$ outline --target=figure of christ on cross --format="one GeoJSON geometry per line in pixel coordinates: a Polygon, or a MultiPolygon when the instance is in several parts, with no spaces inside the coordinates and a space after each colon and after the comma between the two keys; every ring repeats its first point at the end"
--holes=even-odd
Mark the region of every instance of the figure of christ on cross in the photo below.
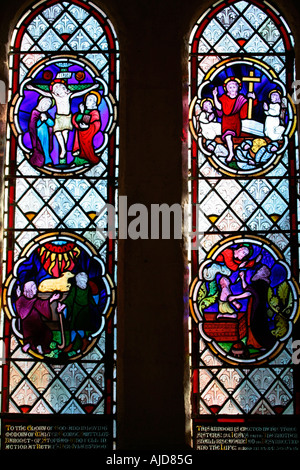
{"type": "Polygon", "coordinates": [[[69,90],[65,81],[57,79],[51,83],[49,92],[36,87],[31,84],[27,84],[27,89],[35,91],[40,94],[54,99],[56,106],[55,124],[54,125],[53,131],[58,141],[60,148],[60,153],[59,157],[60,163],[66,163],[67,144],[69,132],[73,128],[72,124],[71,105],[71,100],[76,97],[81,96],[99,87],[99,84],[91,84],[89,87],[73,93],[69,90]]]}
{"type": "Polygon", "coordinates": [[[226,79],[223,85],[225,93],[218,97],[218,89],[216,86],[213,91],[213,97],[218,116],[222,118],[222,138],[227,144],[229,154],[226,160],[227,163],[231,162],[234,157],[234,152],[233,137],[239,137],[241,134],[241,120],[246,118],[251,119],[252,115],[252,106],[257,104],[257,100],[253,91],[254,87],[253,83],[261,80],[250,73],[250,76],[242,79],[249,82],[249,91],[247,98],[240,93],[241,86],[241,82],[238,78],[232,77],[226,79]]]}

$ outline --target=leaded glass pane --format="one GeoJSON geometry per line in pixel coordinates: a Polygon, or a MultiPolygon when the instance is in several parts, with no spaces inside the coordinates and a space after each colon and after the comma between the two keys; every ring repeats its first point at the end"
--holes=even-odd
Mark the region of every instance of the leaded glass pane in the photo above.
{"type": "MultiPolygon", "coordinates": [[[[21,422],[24,414],[31,416],[36,425],[47,422],[51,425],[60,425],[59,415],[65,415],[66,423],[75,424],[78,416],[95,415],[99,433],[94,448],[112,448],[114,439],[116,343],[115,339],[116,245],[105,237],[107,221],[104,212],[107,203],[114,204],[117,197],[118,135],[117,111],[119,94],[119,66],[118,43],[112,25],[104,13],[89,1],[67,2],[40,2],[38,8],[29,8],[14,31],[9,58],[10,73],[8,138],[4,174],[4,241],[3,274],[5,278],[1,335],[4,340],[6,353],[3,379],[9,386],[2,399],[2,411],[7,414],[2,429],[16,418],[21,422]]],[[[53,434],[48,434],[50,449],[59,448],[59,442],[53,434]]],[[[35,448],[40,442],[29,441],[35,448]]]]}
{"type": "MultiPolygon", "coordinates": [[[[190,244],[191,275],[190,298],[191,326],[192,415],[194,427],[194,448],[204,449],[200,429],[201,423],[217,423],[220,417],[224,423],[238,423],[241,416],[246,420],[257,416],[293,416],[295,412],[294,401],[295,388],[293,355],[293,333],[299,314],[299,290],[298,251],[295,243],[297,210],[295,185],[297,145],[295,107],[290,92],[294,78],[293,39],[287,25],[269,4],[245,1],[231,2],[224,1],[216,4],[215,14],[203,15],[192,33],[190,44],[190,149],[189,153],[190,171],[191,235],[190,244]]],[[[213,450],[221,450],[220,445],[216,445],[213,450]]]]}

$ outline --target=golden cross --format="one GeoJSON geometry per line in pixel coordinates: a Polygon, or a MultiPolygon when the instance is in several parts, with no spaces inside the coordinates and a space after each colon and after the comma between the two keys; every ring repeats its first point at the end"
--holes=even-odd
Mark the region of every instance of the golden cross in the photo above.
{"type": "MultiPolygon", "coordinates": [[[[254,89],[254,83],[260,82],[262,80],[258,77],[254,77],[254,72],[255,71],[251,70],[248,77],[243,77],[242,80],[246,82],[249,82],[249,93],[253,93],[254,89]]],[[[252,119],[252,118],[253,98],[249,98],[248,107],[248,119],[252,119]]]]}

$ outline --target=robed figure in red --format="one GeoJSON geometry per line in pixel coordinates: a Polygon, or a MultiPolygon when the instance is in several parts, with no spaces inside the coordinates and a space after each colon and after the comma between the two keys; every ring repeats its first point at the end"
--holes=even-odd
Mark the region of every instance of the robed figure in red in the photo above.
{"type": "Polygon", "coordinates": [[[230,247],[225,249],[218,255],[216,259],[217,263],[223,264],[227,267],[233,272],[235,272],[243,268],[252,268],[255,264],[259,262],[261,258],[261,255],[258,255],[255,259],[250,259],[251,251],[251,247],[245,244],[246,245],[239,245],[235,248],[230,247]]]}
{"type": "MultiPolygon", "coordinates": [[[[217,86],[213,91],[214,102],[215,104],[218,116],[222,118],[222,138],[226,143],[228,148],[229,154],[226,160],[228,163],[232,160],[234,156],[233,137],[237,137],[241,135],[241,120],[247,118],[248,112],[248,101],[246,97],[240,93],[241,85],[241,81],[235,77],[231,77],[225,81],[223,86],[225,93],[219,97],[217,86]]],[[[254,99],[253,105],[257,104],[254,93],[249,93],[248,98],[254,99]]]]}
{"type": "MultiPolygon", "coordinates": [[[[42,354],[50,352],[50,344],[52,340],[52,333],[44,320],[51,320],[51,309],[50,304],[59,299],[60,295],[59,293],[54,293],[50,299],[39,299],[37,296],[37,287],[34,281],[29,281],[24,284],[23,295],[19,286],[17,290],[17,296],[16,307],[19,318],[21,322],[21,330],[24,340],[23,351],[26,352],[29,348],[42,354]]],[[[64,305],[61,305],[57,308],[62,309],[64,305]]]]}
{"type": "Polygon", "coordinates": [[[94,139],[95,135],[98,133],[101,127],[101,123],[100,114],[98,108],[101,98],[100,94],[96,92],[91,92],[85,96],[85,104],[81,103],[79,107],[79,112],[73,116],[72,121],[76,130],[75,133],[73,148],[74,162],[75,165],[80,165],[88,163],[95,164],[99,162],[99,157],[95,154],[94,139]]]}

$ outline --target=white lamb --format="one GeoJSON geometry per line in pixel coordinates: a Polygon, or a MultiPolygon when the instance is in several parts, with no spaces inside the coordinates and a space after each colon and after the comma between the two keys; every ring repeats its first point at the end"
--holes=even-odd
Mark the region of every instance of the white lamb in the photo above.
{"type": "Polygon", "coordinates": [[[69,281],[70,278],[74,277],[74,274],[68,271],[68,272],[63,273],[59,278],[56,278],[46,279],[39,284],[38,288],[39,292],[55,292],[53,291],[65,292],[69,291],[71,285],[69,281]]]}

